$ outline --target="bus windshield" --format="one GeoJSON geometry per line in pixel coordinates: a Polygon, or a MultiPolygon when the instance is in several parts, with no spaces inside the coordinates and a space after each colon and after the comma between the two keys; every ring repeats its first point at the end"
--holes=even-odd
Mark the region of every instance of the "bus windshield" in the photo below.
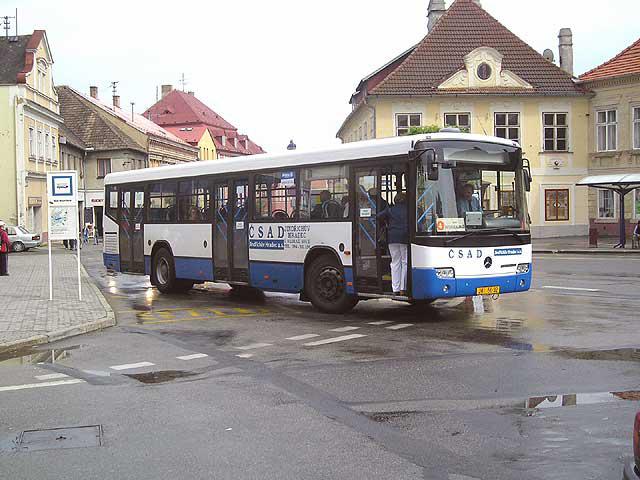
{"type": "Polygon", "coordinates": [[[529,231],[529,226],[524,183],[524,173],[519,157],[519,149],[498,144],[458,141],[427,145],[435,150],[439,165],[438,180],[428,180],[426,160],[418,162],[416,181],[416,217],[418,234],[439,235],[447,235],[475,231],[505,229],[516,231],[529,231]]]}

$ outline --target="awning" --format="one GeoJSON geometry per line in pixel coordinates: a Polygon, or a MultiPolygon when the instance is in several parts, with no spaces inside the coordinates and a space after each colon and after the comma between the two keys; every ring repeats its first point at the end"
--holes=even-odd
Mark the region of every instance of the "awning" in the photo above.
{"type": "Polygon", "coordinates": [[[626,190],[640,188],[640,173],[631,173],[629,174],[613,174],[588,176],[579,181],[576,185],[581,186],[588,186],[616,190],[626,190]]]}
{"type": "Polygon", "coordinates": [[[640,173],[631,173],[625,174],[620,174],[597,175],[585,177],[575,184],[578,186],[585,186],[614,191],[619,194],[619,231],[620,239],[619,244],[615,247],[625,248],[626,240],[625,209],[625,196],[636,188],[640,188],[640,173]]]}

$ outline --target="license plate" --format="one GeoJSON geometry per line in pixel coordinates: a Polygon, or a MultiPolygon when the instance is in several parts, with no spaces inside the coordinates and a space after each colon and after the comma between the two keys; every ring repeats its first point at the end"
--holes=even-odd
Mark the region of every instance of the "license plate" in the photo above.
{"type": "Polygon", "coordinates": [[[498,286],[491,286],[487,287],[478,287],[476,290],[476,295],[491,295],[500,294],[500,287],[498,286]]]}

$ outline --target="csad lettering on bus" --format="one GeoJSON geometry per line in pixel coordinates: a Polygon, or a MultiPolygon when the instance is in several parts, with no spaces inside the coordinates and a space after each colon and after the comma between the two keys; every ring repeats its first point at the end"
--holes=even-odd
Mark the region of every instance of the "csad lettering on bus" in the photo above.
{"type": "Polygon", "coordinates": [[[269,226],[265,225],[260,225],[256,226],[252,225],[249,228],[249,249],[276,250],[285,250],[285,227],[278,225],[269,226]]]}

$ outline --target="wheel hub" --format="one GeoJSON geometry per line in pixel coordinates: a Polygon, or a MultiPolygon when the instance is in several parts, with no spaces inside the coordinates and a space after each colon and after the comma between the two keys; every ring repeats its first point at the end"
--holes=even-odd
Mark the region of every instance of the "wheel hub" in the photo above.
{"type": "Polygon", "coordinates": [[[168,276],[169,272],[169,266],[167,260],[164,258],[160,258],[157,264],[156,269],[156,277],[157,281],[163,285],[167,283],[168,276]]]}
{"type": "Polygon", "coordinates": [[[340,270],[334,267],[325,267],[320,273],[316,281],[317,289],[320,295],[327,300],[336,300],[341,296],[344,290],[344,279],[340,270]]]}

